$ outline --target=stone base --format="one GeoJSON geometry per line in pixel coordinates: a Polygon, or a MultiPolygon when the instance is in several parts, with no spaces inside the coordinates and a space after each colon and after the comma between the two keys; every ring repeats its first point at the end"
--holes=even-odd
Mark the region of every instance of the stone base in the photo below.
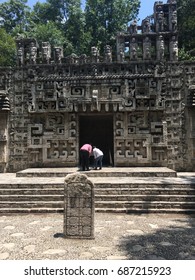
{"type": "MultiPolygon", "coordinates": [[[[101,170],[96,170],[92,169],[89,171],[84,171],[86,172],[81,171],[82,174],[86,174],[89,177],[177,177],[177,173],[173,170],[165,167],[106,167],[101,170]]],[[[67,175],[78,171],[78,168],[74,167],[70,168],[30,168],[17,172],[16,175],[18,177],[63,177],[67,176],[67,175]]]]}

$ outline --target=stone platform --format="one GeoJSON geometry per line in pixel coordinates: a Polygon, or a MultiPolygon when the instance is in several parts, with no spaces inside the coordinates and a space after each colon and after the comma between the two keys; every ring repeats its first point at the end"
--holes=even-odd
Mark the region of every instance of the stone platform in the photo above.
{"type": "MultiPolygon", "coordinates": [[[[126,167],[107,167],[100,170],[96,170],[92,169],[88,171],[83,172],[89,177],[176,177],[177,175],[176,171],[170,169],[165,167],[132,167],[134,168],[126,167]]],[[[77,167],[70,168],[64,167],[66,168],[30,168],[17,172],[16,175],[18,177],[64,177],[69,174],[80,171],[77,167]]]]}
{"type": "MultiPolygon", "coordinates": [[[[165,168],[104,168],[101,170],[92,170],[88,172],[80,172],[86,174],[94,184],[95,188],[95,212],[130,213],[195,213],[195,173],[176,173],[175,171],[165,168]]],[[[17,173],[8,173],[0,174],[0,213],[44,213],[63,212],[64,207],[63,203],[64,199],[64,179],[67,174],[78,172],[77,168],[35,168],[21,171],[17,173]]]]}

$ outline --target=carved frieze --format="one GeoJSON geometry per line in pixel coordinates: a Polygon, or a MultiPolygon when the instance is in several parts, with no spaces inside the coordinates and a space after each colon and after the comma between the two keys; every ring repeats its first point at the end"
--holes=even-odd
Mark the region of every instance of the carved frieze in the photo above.
{"type": "Polygon", "coordinates": [[[156,1],[154,7],[154,15],[145,19],[140,27],[137,21],[133,21],[127,30],[117,34],[117,40],[116,59],[114,55],[114,48],[106,44],[102,55],[96,46],[91,47],[91,56],[71,54],[64,58],[63,49],[59,46],[52,48],[47,41],[39,45],[34,39],[17,38],[17,67],[10,69],[0,68],[0,106],[1,122],[3,114],[9,114],[8,133],[0,127],[0,150],[5,160],[5,145],[9,145],[9,170],[13,171],[26,168],[30,166],[76,166],[79,160],[79,133],[81,129],[79,121],[80,114],[99,117],[111,116],[113,120],[113,132],[111,132],[113,145],[113,161],[116,166],[145,166],[159,165],[177,169],[184,169],[192,166],[193,161],[191,153],[195,155],[194,132],[189,132],[192,126],[195,132],[193,109],[195,105],[195,66],[193,62],[178,62],[178,43],[176,1],[169,1],[165,4],[161,1],[156,1]]]}

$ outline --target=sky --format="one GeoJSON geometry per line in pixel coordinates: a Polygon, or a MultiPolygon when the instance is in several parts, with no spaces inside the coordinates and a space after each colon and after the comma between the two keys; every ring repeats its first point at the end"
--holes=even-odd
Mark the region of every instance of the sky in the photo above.
{"type": "MultiPolygon", "coordinates": [[[[138,18],[139,16],[140,20],[142,20],[148,16],[152,14],[153,14],[153,8],[155,0],[141,0],[141,5],[140,12],[138,18]]],[[[37,1],[38,3],[38,0],[28,0],[28,5],[32,7],[37,1]]],[[[39,2],[45,2],[45,0],[39,0],[39,2]]],[[[162,1],[165,3],[168,1],[166,0],[162,1]]],[[[6,1],[2,1],[0,0],[0,2],[4,2],[6,1]]],[[[85,2],[84,0],[81,2],[85,2]]]]}

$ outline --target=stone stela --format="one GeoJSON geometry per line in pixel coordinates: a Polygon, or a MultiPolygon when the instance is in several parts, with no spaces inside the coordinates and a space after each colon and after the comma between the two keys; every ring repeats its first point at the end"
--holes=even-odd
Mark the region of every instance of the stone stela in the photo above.
{"type": "Polygon", "coordinates": [[[66,175],[64,183],[64,238],[92,239],[94,239],[94,208],[94,184],[90,181],[86,175],[77,173],[66,175]]]}

